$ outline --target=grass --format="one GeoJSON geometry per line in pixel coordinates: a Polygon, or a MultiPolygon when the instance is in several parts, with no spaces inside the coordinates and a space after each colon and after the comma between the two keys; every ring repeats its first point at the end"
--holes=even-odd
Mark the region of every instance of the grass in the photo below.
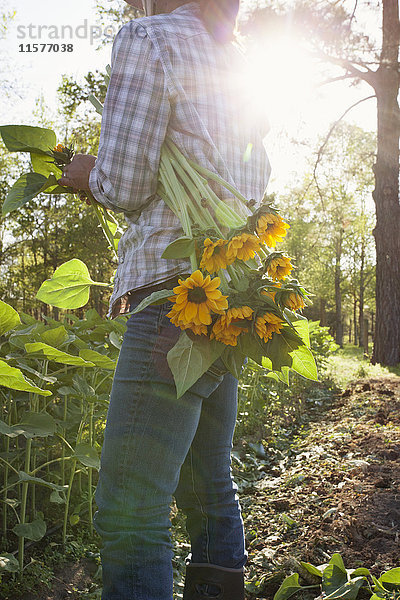
{"type": "MultiPolygon", "coordinates": [[[[366,377],[379,377],[383,375],[394,374],[400,376],[400,365],[393,367],[384,367],[380,365],[372,365],[369,358],[364,355],[363,349],[353,345],[347,344],[332,355],[327,359],[326,376],[334,382],[337,387],[344,389],[348,384],[351,381],[366,377]]],[[[370,349],[370,355],[372,355],[372,346],[370,349]]]]}

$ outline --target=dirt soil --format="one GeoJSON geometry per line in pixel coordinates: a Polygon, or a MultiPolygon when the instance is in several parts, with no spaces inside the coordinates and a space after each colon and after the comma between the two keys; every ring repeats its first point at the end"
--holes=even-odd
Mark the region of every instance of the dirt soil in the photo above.
{"type": "MultiPolygon", "coordinates": [[[[263,598],[271,599],[285,576],[295,571],[301,559],[317,565],[327,562],[334,551],[341,554],[347,567],[367,566],[374,575],[400,564],[400,378],[392,375],[373,379],[363,379],[351,384],[343,393],[326,401],[310,399],[306,409],[308,421],[295,439],[289,440],[286,448],[276,449],[264,440],[258,456],[254,455],[252,470],[242,477],[236,465],[246,532],[249,557],[246,574],[246,599],[263,598]]],[[[99,590],[93,592],[93,570],[97,567],[84,561],[64,566],[56,575],[51,591],[43,589],[39,595],[25,596],[22,600],[70,600],[99,598],[99,590]]],[[[244,446],[242,456],[244,466],[246,450],[244,446]]]]}
{"type": "Polygon", "coordinates": [[[254,494],[244,497],[245,525],[249,537],[250,557],[249,564],[250,572],[249,598],[272,598],[284,574],[291,574],[300,560],[318,564],[326,563],[333,552],[339,552],[348,568],[363,566],[370,568],[372,573],[379,576],[380,572],[400,565],[400,378],[392,375],[371,379],[364,379],[353,383],[337,398],[331,409],[323,414],[321,420],[312,423],[307,435],[292,448],[272,469],[279,467],[281,473],[273,478],[269,473],[255,484],[254,494]]]}

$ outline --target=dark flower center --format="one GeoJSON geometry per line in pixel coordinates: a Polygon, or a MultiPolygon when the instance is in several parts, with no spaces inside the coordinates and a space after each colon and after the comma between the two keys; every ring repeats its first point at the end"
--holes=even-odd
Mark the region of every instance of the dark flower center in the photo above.
{"type": "Polygon", "coordinates": [[[200,304],[206,301],[207,300],[207,296],[203,288],[201,287],[196,287],[188,291],[188,300],[193,303],[200,304]]]}

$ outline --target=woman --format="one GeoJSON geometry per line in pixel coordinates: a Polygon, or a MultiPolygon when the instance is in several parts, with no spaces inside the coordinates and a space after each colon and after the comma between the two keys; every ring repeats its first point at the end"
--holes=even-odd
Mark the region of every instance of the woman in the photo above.
{"type": "MultiPolygon", "coordinates": [[[[98,510],[93,521],[102,540],[103,600],[172,600],[172,552],[169,515],[172,495],[186,515],[192,551],[187,566],[184,600],[199,600],[212,597],[234,600],[244,599],[243,570],[246,560],[242,519],[230,468],[230,456],[237,409],[237,380],[216,362],[179,401],[165,356],[181,334],[166,316],[171,304],[150,307],[129,319],[112,388],[96,496],[98,510]]],[[[191,272],[186,260],[166,260],[159,258],[167,245],[183,233],[178,220],[156,194],[161,145],[167,135],[186,156],[215,171],[238,188],[245,196],[261,198],[269,176],[269,165],[262,143],[262,128],[244,91],[240,70],[244,68],[242,56],[231,42],[240,0],[156,0],[143,2],[148,16],[130,22],[119,31],[113,46],[111,78],[104,109],[98,158],[77,154],[59,182],[91,192],[100,203],[113,210],[124,213],[128,227],[119,244],[119,261],[111,303],[112,316],[133,308],[153,290],[175,287],[178,277],[191,272]]],[[[230,201],[227,190],[215,188],[222,199],[230,201]]],[[[127,0],[132,6],[141,7],[140,0],[127,0]]]]}

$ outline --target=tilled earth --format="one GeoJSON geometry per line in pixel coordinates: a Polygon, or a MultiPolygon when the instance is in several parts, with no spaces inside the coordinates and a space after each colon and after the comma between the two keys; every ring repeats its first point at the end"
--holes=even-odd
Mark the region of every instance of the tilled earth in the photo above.
{"type": "Polygon", "coordinates": [[[354,382],[335,400],[331,409],[309,424],[308,433],[300,437],[285,453],[277,452],[273,461],[268,460],[268,447],[264,461],[260,452],[260,466],[265,472],[261,478],[251,484],[242,483],[243,490],[242,501],[249,547],[248,598],[272,598],[284,576],[294,571],[299,560],[319,564],[326,563],[334,551],[341,554],[347,567],[367,566],[377,576],[384,570],[400,565],[400,378],[392,375],[354,382]]]}

